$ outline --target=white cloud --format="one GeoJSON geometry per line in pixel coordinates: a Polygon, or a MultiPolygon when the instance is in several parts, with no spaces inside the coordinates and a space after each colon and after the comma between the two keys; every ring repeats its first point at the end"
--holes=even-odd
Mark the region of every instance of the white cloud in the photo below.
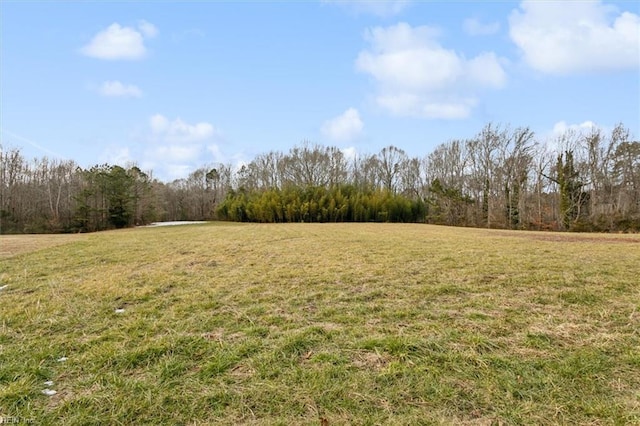
{"type": "Polygon", "coordinates": [[[102,83],[99,89],[99,93],[104,96],[109,97],[133,97],[138,98],[142,96],[142,92],[137,86],[133,85],[128,85],[124,84],[119,81],[106,81],[102,83]]]}
{"type": "Polygon", "coordinates": [[[170,142],[185,143],[202,141],[210,138],[214,136],[215,130],[211,124],[206,122],[202,122],[194,124],[189,124],[178,118],[172,121],[160,114],[156,114],[150,118],[149,123],[152,133],[165,141],[170,142]]]}
{"type": "Polygon", "coordinates": [[[138,28],[143,35],[147,38],[153,38],[157,36],[158,32],[157,27],[156,27],[152,24],[144,20],[140,20],[138,24],[138,28]]]}
{"type": "Polygon", "coordinates": [[[454,83],[462,72],[462,65],[456,53],[442,48],[434,41],[434,31],[426,26],[413,28],[404,22],[387,28],[378,27],[365,32],[365,39],[372,44],[372,50],[361,51],[355,64],[359,70],[370,74],[378,81],[391,88],[422,89],[436,89],[454,83]]]}
{"type": "Polygon", "coordinates": [[[322,134],[334,141],[350,141],[359,136],[362,132],[364,125],[357,110],[353,108],[349,108],[342,114],[324,122],[321,129],[322,134]]]}
{"type": "Polygon", "coordinates": [[[206,148],[207,151],[211,154],[213,162],[219,163],[223,163],[226,159],[225,156],[222,152],[220,146],[217,144],[209,144],[206,148]]]}
{"type": "Polygon", "coordinates": [[[614,7],[603,4],[599,1],[580,1],[548,2],[526,0],[522,2],[519,9],[513,10],[509,19],[511,39],[520,49],[526,63],[533,68],[544,73],[564,75],[579,72],[603,71],[636,68],[640,65],[640,15],[628,12],[618,13],[614,7]]]}
{"type": "Polygon", "coordinates": [[[189,162],[197,159],[201,150],[201,145],[176,145],[158,146],[152,151],[156,157],[160,158],[172,163],[179,162],[189,162]]]}
{"type": "Polygon", "coordinates": [[[476,18],[466,18],[463,23],[463,30],[468,34],[472,36],[476,36],[489,35],[496,34],[500,29],[500,22],[483,23],[476,18]]]}
{"type": "Polygon", "coordinates": [[[355,147],[351,146],[346,148],[341,149],[341,151],[347,161],[351,162],[352,161],[357,157],[357,150],[355,147]]]}
{"type": "Polygon", "coordinates": [[[81,53],[87,56],[100,59],[111,60],[125,59],[130,60],[140,59],[144,57],[147,51],[144,42],[144,37],[152,37],[156,35],[157,31],[156,27],[145,21],[141,21],[140,27],[140,31],[130,27],[124,27],[117,23],[113,23],[109,27],[95,35],[89,44],[80,49],[81,53]]]}
{"type": "Polygon", "coordinates": [[[591,135],[595,131],[599,129],[606,132],[608,130],[589,120],[579,123],[568,123],[565,121],[556,122],[553,126],[552,130],[545,132],[540,135],[547,149],[551,152],[561,152],[566,150],[575,149],[578,144],[580,144],[584,137],[591,135]]]}
{"type": "Polygon", "coordinates": [[[151,129],[154,134],[158,134],[164,132],[169,126],[169,120],[161,114],[156,114],[151,116],[149,120],[149,125],[151,129]]]}
{"type": "Polygon", "coordinates": [[[366,31],[364,39],[370,43],[370,49],[360,52],[356,61],[356,67],[359,71],[372,75],[378,86],[379,94],[376,98],[378,105],[396,115],[432,118],[463,118],[469,115],[477,100],[472,96],[478,89],[503,87],[507,78],[500,59],[493,52],[486,52],[469,59],[453,50],[444,48],[438,41],[439,33],[437,29],[426,26],[413,27],[406,23],[401,23],[386,28],[378,27],[366,31]]]}
{"type": "Polygon", "coordinates": [[[381,17],[388,17],[396,15],[404,11],[411,2],[410,0],[322,0],[322,3],[338,5],[354,13],[359,14],[365,13],[375,15],[381,17]]]}
{"type": "Polygon", "coordinates": [[[555,124],[552,132],[554,136],[561,136],[568,132],[574,132],[578,134],[587,134],[599,127],[593,122],[588,120],[578,124],[568,124],[564,121],[560,121],[555,124]]]}
{"type": "Polygon", "coordinates": [[[404,116],[420,118],[447,119],[461,119],[469,116],[473,108],[477,104],[477,100],[472,98],[462,99],[453,98],[440,100],[436,99],[432,99],[428,96],[417,95],[405,93],[395,95],[381,95],[376,98],[377,103],[393,115],[401,117],[404,116]]]}
{"type": "Polygon", "coordinates": [[[180,118],[170,119],[161,114],[155,114],[148,119],[148,132],[146,136],[148,145],[144,153],[144,166],[155,171],[160,179],[169,180],[186,177],[192,171],[211,161],[220,161],[224,158],[219,147],[215,142],[219,137],[219,132],[209,122],[188,123],[180,118]]]}
{"type": "Polygon", "coordinates": [[[178,179],[182,179],[187,177],[194,169],[193,165],[189,164],[166,164],[163,168],[160,178],[165,180],[172,181],[178,179]]]}
{"type": "Polygon", "coordinates": [[[484,87],[495,88],[499,88],[503,87],[506,81],[506,74],[500,62],[500,59],[492,52],[485,52],[465,62],[465,71],[470,81],[484,87]]]}
{"type": "Polygon", "coordinates": [[[111,146],[106,149],[101,155],[100,161],[109,164],[124,166],[132,162],[132,158],[130,150],[128,147],[119,147],[111,146]]]}

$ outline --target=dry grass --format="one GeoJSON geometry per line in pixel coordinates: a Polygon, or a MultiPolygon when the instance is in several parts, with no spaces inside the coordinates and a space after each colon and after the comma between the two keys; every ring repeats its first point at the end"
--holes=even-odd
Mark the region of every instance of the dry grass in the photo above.
{"type": "Polygon", "coordinates": [[[308,224],[262,225],[215,224],[207,225],[129,230],[96,234],[61,245],[0,260],[1,293],[0,376],[0,414],[36,419],[43,424],[434,424],[627,424],[640,422],[640,338],[637,331],[640,324],[640,245],[634,236],[527,233],[395,224],[308,224]],[[39,394],[44,380],[54,380],[58,394],[52,398],[39,394]],[[70,358],[66,363],[55,362],[61,355],[70,358]]]}
{"type": "Polygon", "coordinates": [[[79,241],[86,237],[85,235],[75,234],[65,234],[47,235],[40,234],[36,235],[0,235],[0,259],[7,258],[18,255],[69,243],[79,241]]]}

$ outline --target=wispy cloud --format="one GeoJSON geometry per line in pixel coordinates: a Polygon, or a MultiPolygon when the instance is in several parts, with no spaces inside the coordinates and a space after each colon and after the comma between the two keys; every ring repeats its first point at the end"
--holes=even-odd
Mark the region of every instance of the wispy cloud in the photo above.
{"type": "Polygon", "coordinates": [[[109,146],[101,153],[100,157],[100,161],[109,164],[113,164],[123,166],[127,165],[134,162],[132,156],[131,152],[129,147],[125,147],[109,146]]]}
{"type": "Polygon", "coordinates": [[[142,92],[140,88],[135,85],[129,84],[124,84],[119,81],[106,81],[102,83],[99,89],[99,93],[106,97],[114,97],[131,98],[129,97],[137,98],[142,97],[142,92]]]}
{"type": "Polygon", "coordinates": [[[360,14],[364,13],[371,14],[382,17],[390,17],[401,13],[410,5],[411,1],[409,0],[322,0],[322,3],[337,5],[353,13],[360,14]]]}
{"type": "Polygon", "coordinates": [[[8,139],[8,141],[15,140],[29,145],[46,154],[51,155],[57,158],[62,159],[67,159],[66,157],[41,145],[38,143],[28,138],[21,136],[1,127],[0,129],[0,134],[6,135],[1,139],[2,143],[6,143],[8,139]]]}
{"type": "Polygon", "coordinates": [[[479,19],[475,18],[466,18],[463,23],[463,30],[468,34],[472,36],[482,36],[496,34],[500,29],[500,23],[498,22],[483,23],[479,19]]]}
{"type": "Polygon", "coordinates": [[[152,24],[144,20],[140,20],[138,24],[138,28],[143,35],[147,38],[153,38],[157,36],[158,34],[158,29],[152,24]]]}
{"type": "Polygon", "coordinates": [[[349,108],[342,114],[324,122],[321,128],[322,134],[333,141],[337,141],[344,142],[353,140],[361,134],[364,126],[357,109],[349,108]]]}

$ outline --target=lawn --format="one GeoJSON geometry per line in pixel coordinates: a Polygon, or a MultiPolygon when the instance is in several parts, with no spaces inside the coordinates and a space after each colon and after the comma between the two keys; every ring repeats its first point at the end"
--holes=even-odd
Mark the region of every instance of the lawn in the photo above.
{"type": "Polygon", "coordinates": [[[112,425],[159,424],[364,424],[639,424],[640,416],[640,235],[566,234],[470,229],[411,224],[285,224],[273,225],[214,223],[208,224],[113,231],[54,240],[35,236],[0,237],[0,406],[0,418],[36,424],[112,425]],[[45,396],[44,388],[57,392],[45,396]]]}

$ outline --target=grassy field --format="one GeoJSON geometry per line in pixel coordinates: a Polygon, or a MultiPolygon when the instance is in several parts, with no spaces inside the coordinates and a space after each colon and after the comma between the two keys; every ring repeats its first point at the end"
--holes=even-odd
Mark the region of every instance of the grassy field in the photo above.
{"type": "Polygon", "coordinates": [[[0,261],[0,302],[0,417],[37,424],[117,425],[148,424],[364,424],[640,424],[640,236],[516,232],[393,224],[311,224],[255,225],[218,223],[202,225],[127,230],[76,236],[53,242],[42,236],[0,237],[3,255],[0,261]],[[57,391],[53,396],[43,395],[45,387],[57,391]]]}

